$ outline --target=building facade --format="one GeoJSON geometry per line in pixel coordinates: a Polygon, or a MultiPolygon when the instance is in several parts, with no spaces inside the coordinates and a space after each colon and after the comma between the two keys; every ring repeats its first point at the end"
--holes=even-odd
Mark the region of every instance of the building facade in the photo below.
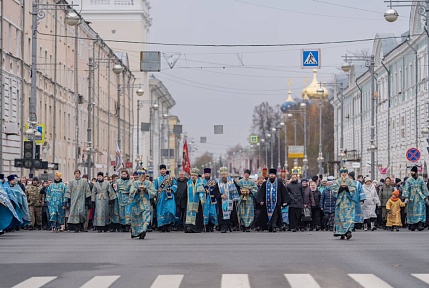
{"type": "MultiPolygon", "coordinates": [[[[131,161],[131,140],[133,120],[132,90],[120,89],[120,102],[117,101],[118,86],[131,83],[136,79],[129,68],[126,54],[117,55],[98,35],[83,18],[78,26],[68,26],[65,22],[67,12],[63,2],[48,1],[49,6],[42,4],[38,5],[38,11],[44,11],[44,18],[38,19],[37,34],[37,105],[36,112],[38,124],[44,124],[43,136],[45,140],[41,144],[41,158],[51,163],[58,163],[65,179],[72,178],[74,169],[79,168],[85,173],[89,172],[85,162],[90,152],[92,156],[92,172],[103,171],[112,174],[111,160],[115,160],[116,144],[118,132],[118,116],[122,135],[122,152],[124,161],[131,161]],[[113,64],[121,64],[124,68],[119,77],[112,72],[113,64]],[[91,124],[88,128],[88,111],[92,108],[91,124]],[[92,141],[88,144],[88,129],[90,128],[92,141]],[[88,103],[89,95],[93,101],[88,103]]],[[[31,89],[31,67],[33,54],[32,47],[32,24],[31,1],[2,0],[1,40],[0,47],[2,52],[1,75],[2,84],[1,111],[1,157],[0,169],[5,174],[15,173],[25,175],[30,172],[26,169],[14,167],[14,159],[22,157],[23,144],[29,112],[31,89]]],[[[36,175],[49,171],[37,170],[36,175]]]]}
{"type": "MultiPolygon", "coordinates": [[[[371,95],[371,76],[369,70],[359,73],[352,69],[344,91],[343,108],[344,117],[341,119],[341,102],[339,98],[335,98],[331,101],[335,109],[335,152],[340,153],[339,141],[341,128],[343,126],[344,140],[344,149],[346,153],[346,158],[356,158],[346,163],[351,170],[356,170],[359,174],[370,175],[371,166],[374,166],[376,179],[392,176],[401,179],[409,174],[410,167],[416,164],[420,167],[420,171],[427,176],[428,141],[429,105],[428,86],[428,37],[424,29],[424,20],[419,14],[419,5],[411,7],[409,30],[405,33],[398,40],[390,34],[377,34],[374,41],[372,52],[375,58],[375,86],[374,101],[371,95]],[[371,100],[375,105],[375,163],[371,163],[370,152],[371,100]],[[411,148],[418,148],[421,153],[421,158],[416,162],[407,161],[406,152],[411,148]],[[351,151],[359,157],[350,155],[351,151]]],[[[338,81],[344,80],[340,76],[338,81]]]]}

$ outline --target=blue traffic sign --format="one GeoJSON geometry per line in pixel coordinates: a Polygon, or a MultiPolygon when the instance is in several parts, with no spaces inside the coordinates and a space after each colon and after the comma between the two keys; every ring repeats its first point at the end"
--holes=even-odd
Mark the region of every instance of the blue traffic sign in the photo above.
{"type": "Polygon", "coordinates": [[[420,160],[421,155],[420,151],[416,148],[410,148],[406,153],[406,158],[411,162],[416,162],[420,160]]]}
{"type": "Polygon", "coordinates": [[[321,53],[320,49],[302,49],[301,58],[302,69],[303,68],[319,68],[320,70],[321,64],[321,53]]]}

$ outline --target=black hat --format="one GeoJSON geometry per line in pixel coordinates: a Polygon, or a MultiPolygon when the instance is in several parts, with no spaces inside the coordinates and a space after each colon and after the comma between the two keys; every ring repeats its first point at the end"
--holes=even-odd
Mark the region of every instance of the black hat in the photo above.
{"type": "Polygon", "coordinates": [[[269,170],[269,174],[277,174],[277,170],[274,168],[270,168],[269,170]]]}
{"type": "Polygon", "coordinates": [[[166,169],[167,168],[165,164],[161,164],[159,167],[160,171],[162,169],[166,169]]]}
{"type": "Polygon", "coordinates": [[[101,172],[98,172],[97,176],[101,176],[104,177],[104,173],[100,171],[101,172]]]}
{"type": "Polygon", "coordinates": [[[15,180],[15,176],[14,175],[11,175],[7,176],[7,178],[9,182],[13,180],[15,180]]]}
{"type": "MultiPolygon", "coordinates": [[[[246,173],[250,175],[251,174],[251,170],[249,169],[245,169],[244,171],[245,175],[246,173]]],[[[271,173],[271,172],[270,171],[270,173],[271,173]]]]}
{"type": "Polygon", "coordinates": [[[418,170],[417,166],[413,166],[411,169],[411,172],[413,172],[417,173],[418,171],[418,170]]]}
{"type": "Polygon", "coordinates": [[[38,182],[39,181],[38,177],[33,177],[32,181],[37,181],[38,182]]]}
{"type": "Polygon", "coordinates": [[[320,178],[316,175],[312,177],[311,180],[315,182],[320,178]]]}
{"type": "Polygon", "coordinates": [[[405,176],[403,182],[405,183],[408,179],[409,177],[406,176],[406,178],[405,176]]]}
{"type": "Polygon", "coordinates": [[[89,179],[89,178],[88,174],[84,174],[82,177],[82,178],[89,179]]]}
{"type": "Polygon", "coordinates": [[[0,180],[3,180],[4,178],[4,174],[0,174],[0,180]]]}
{"type": "Polygon", "coordinates": [[[401,179],[397,178],[395,178],[395,184],[402,182],[401,181],[401,179]]]}
{"type": "Polygon", "coordinates": [[[308,182],[308,180],[304,178],[301,180],[301,183],[306,182],[308,182]]]}
{"type": "Polygon", "coordinates": [[[211,173],[211,168],[204,168],[203,172],[206,173],[211,173]]]}
{"type": "Polygon", "coordinates": [[[351,178],[355,179],[355,172],[353,171],[349,172],[348,174],[351,178]]]}
{"type": "Polygon", "coordinates": [[[132,175],[134,176],[138,176],[138,175],[137,171],[134,171],[132,175]]]}

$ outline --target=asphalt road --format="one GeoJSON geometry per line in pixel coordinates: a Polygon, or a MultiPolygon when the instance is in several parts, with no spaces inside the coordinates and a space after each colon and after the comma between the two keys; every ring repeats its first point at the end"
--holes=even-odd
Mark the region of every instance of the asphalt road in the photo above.
{"type": "Polygon", "coordinates": [[[44,231],[19,231],[0,236],[0,287],[56,287],[90,287],[94,288],[113,287],[173,288],[196,287],[218,288],[275,287],[311,288],[322,287],[413,287],[429,287],[422,279],[429,278],[429,231],[415,232],[402,230],[398,232],[378,231],[356,232],[350,241],[335,239],[330,232],[280,232],[276,233],[260,232],[250,232],[185,234],[181,232],[162,233],[156,232],[148,233],[145,240],[130,239],[129,233],[52,233],[44,231]]]}

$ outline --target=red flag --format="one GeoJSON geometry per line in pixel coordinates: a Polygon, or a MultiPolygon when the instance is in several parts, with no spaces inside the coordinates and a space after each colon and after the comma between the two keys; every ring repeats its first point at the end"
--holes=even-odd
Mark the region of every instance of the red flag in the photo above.
{"type": "Polygon", "coordinates": [[[182,164],[183,170],[190,174],[190,170],[191,168],[189,155],[187,142],[186,138],[184,144],[183,149],[183,153],[182,164]]]}

